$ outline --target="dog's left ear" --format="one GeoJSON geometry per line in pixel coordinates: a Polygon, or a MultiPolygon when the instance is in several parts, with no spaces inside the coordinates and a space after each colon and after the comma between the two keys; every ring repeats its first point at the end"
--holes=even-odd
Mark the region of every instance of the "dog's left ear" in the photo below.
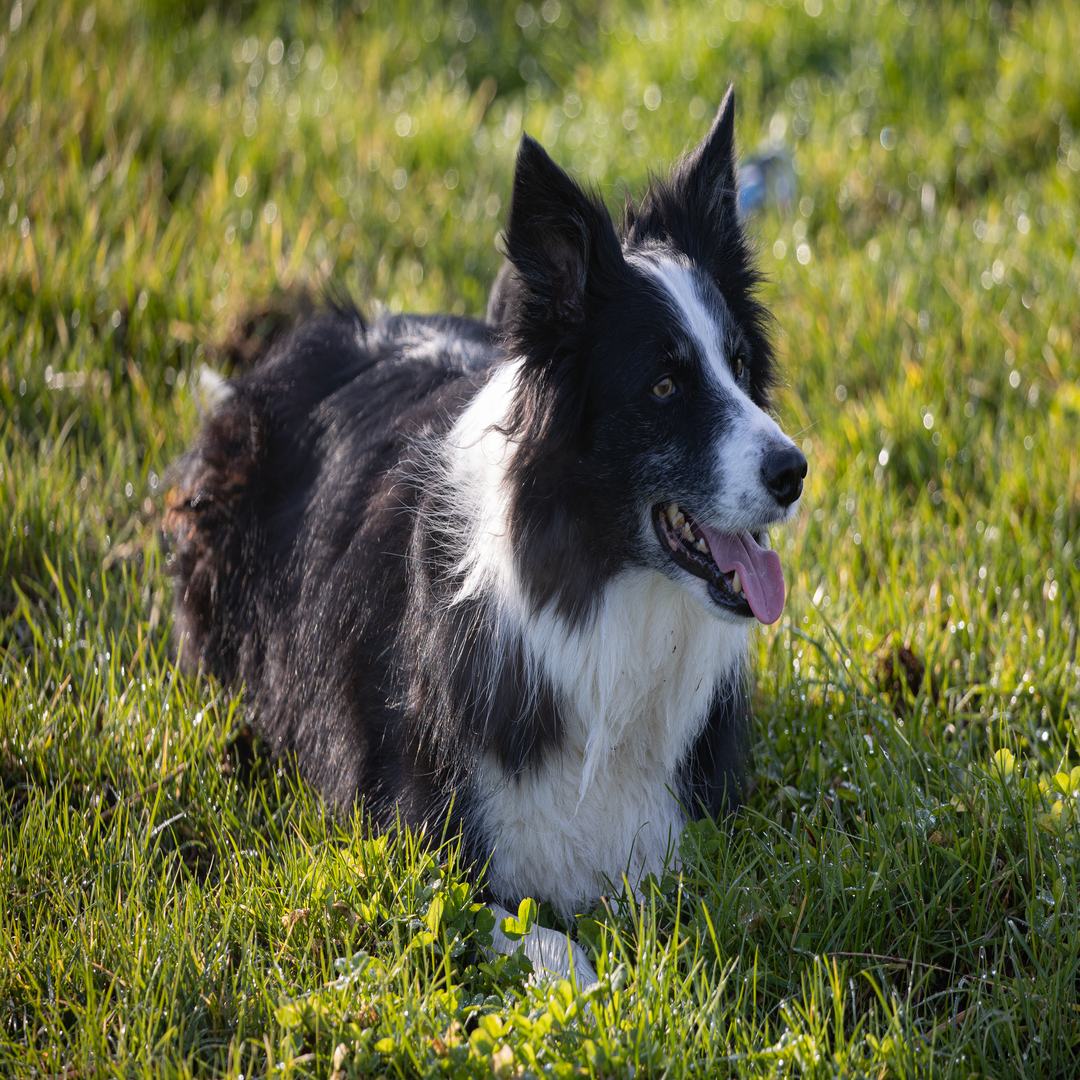
{"type": "Polygon", "coordinates": [[[736,187],[737,167],[734,140],[735,95],[733,86],[729,86],[710,131],[699,145],[679,163],[672,177],[672,187],[686,200],[686,204],[708,212],[736,209],[736,187]]]}

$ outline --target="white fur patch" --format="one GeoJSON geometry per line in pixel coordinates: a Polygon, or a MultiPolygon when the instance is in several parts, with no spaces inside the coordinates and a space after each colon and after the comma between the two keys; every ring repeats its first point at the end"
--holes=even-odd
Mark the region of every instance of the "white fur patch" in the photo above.
{"type": "MultiPolygon", "coordinates": [[[[447,482],[460,501],[459,508],[467,508],[472,532],[462,542],[463,555],[456,569],[464,575],[465,583],[455,599],[459,602],[473,596],[494,594],[500,598],[500,606],[517,604],[516,575],[508,535],[509,492],[503,483],[514,449],[497,428],[504,423],[511,407],[520,364],[508,362],[500,365],[458,420],[448,437],[447,482]]],[[[519,620],[525,613],[518,611],[519,620]]]]}
{"type": "Polygon", "coordinates": [[[715,382],[728,393],[739,395],[756,408],[737,383],[724,353],[715,320],[702,301],[697,284],[687,261],[670,256],[638,258],[635,263],[658,280],[673,301],[687,330],[695,340],[701,353],[707,360],[710,372],[715,382]]]}
{"type": "Polygon", "coordinates": [[[199,369],[197,383],[197,403],[201,414],[211,415],[219,411],[235,394],[235,390],[231,383],[203,362],[199,369]]]}
{"type": "Polygon", "coordinates": [[[447,476],[457,503],[472,523],[459,565],[465,580],[458,599],[482,594],[494,607],[499,641],[523,641],[528,672],[546,678],[556,691],[564,725],[562,746],[538,770],[510,778],[492,756],[480,768],[482,811],[489,834],[496,838],[488,879],[499,897],[540,896],[565,913],[600,896],[603,876],[619,884],[625,874],[633,888],[647,872],[659,873],[668,857],[675,858],[684,816],[672,792],[679,780],[678,769],[703,728],[718,685],[733,678],[746,654],[750,626],[717,619],[687,591],[653,569],[635,568],[624,570],[606,585],[595,617],[576,630],[550,607],[534,613],[517,574],[509,537],[506,473],[513,447],[491,426],[501,423],[511,402],[517,365],[508,364],[482,389],[448,436],[447,476]]]}

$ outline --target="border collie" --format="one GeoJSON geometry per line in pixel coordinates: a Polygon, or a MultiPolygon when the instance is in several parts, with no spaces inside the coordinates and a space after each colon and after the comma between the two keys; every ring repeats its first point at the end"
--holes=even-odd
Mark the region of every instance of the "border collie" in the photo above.
{"type": "MultiPolygon", "coordinates": [[[[746,673],[751,627],[779,619],[786,594],[780,560],[768,547],[767,528],[793,517],[802,490],[806,459],[768,413],[775,372],[767,311],[756,297],[759,278],[737,209],[733,90],[729,90],[707,137],[615,225],[600,198],[583,190],[527,135],[519,146],[505,236],[506,256],[486,322],[446,316],[383,316],[371,323],[344,307],[308,318],[250,373],[230,382],[200,436],[175,468],[167,518],[176,582],[176,624],[182,664],[243,685],[261,733],[340,809],[360,802],[376,823],[459,830],[467,857],[486,867],[489,894],[505,904],[532,895],[567,915],[598,900],[605,879],[634,885],[674,857],[686,815],[719,815],[737,805],[748,716],[746,673]]],[[[533,964],[592,977],[584,956],[554,931],[536,930],[525,943],[533,964]]]]}

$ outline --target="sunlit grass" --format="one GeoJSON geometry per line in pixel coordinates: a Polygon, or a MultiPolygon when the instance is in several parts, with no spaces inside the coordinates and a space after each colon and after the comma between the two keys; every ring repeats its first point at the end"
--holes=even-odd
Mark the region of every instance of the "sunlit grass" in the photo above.
{"type": "Polygon", "coordinates": [[[1080,184],[1080,10],[1073,4],[717,0],[716,4],[358,4],[329,7],[23,3],[0,25],[0,1073],[23,1075],[515,1075],[984,1075],[1069,1076],[1078,1061],[1078,772],[1080,548],[1080,264],[1076,247],[1080,184]],[[170,660],[171,588],[156,529],[170,465],[197,429],[200,366],[228,367],[227,340],[251,309],[342,284],[367,308],[484,312],[518,137],[526,129],[615,206],[702,134],[728,81],[736,82],[744,154],[779,152],[790,162],[794,197],[754,216],[786,377],[778,414],[811,461],[800,522],[777,536],[790,591],[784,621],[756,637],[756,743],[748,805],[735,821],[688,829],[681,867],[629,904],[619,889],[570,928],[593,952],[602,983],[584,996],[566,984],[528,986],[514,962],[485,966],[472,945],[484,919],[450,844],[326,820],[315,797],[251,740],[236,691],[179,677],[170,660]],[[926,670],[908,686],[903,657],[926,670]]]}

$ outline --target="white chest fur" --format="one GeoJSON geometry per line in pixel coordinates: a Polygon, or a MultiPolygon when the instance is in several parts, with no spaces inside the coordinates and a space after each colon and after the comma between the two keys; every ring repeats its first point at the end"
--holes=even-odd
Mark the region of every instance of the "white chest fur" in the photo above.
{"type": "Polygon", "coordinates": [[[745,654],[748,631],[723,623],[701,611],[693,597],[654,571],[637,569],[625,571],[609,584],[596,620],[583,630],[573,632],[547,611],[522,630],[531,656],[557,690],[564,724],[564,743],[536,771],[508,779],[493,761],[486,768],[485,814],[491,835],[498,837],[489,875],[496,894],[504,896],[540,895],[564,911],[599,895],[605,875],[618,885],[625,874],[633,888],[647,872],[659,873],[668,854],[675,856],[684,816],[675,793],[679,769],[704,724],[719,682],[730,678],[745,654]]]}

